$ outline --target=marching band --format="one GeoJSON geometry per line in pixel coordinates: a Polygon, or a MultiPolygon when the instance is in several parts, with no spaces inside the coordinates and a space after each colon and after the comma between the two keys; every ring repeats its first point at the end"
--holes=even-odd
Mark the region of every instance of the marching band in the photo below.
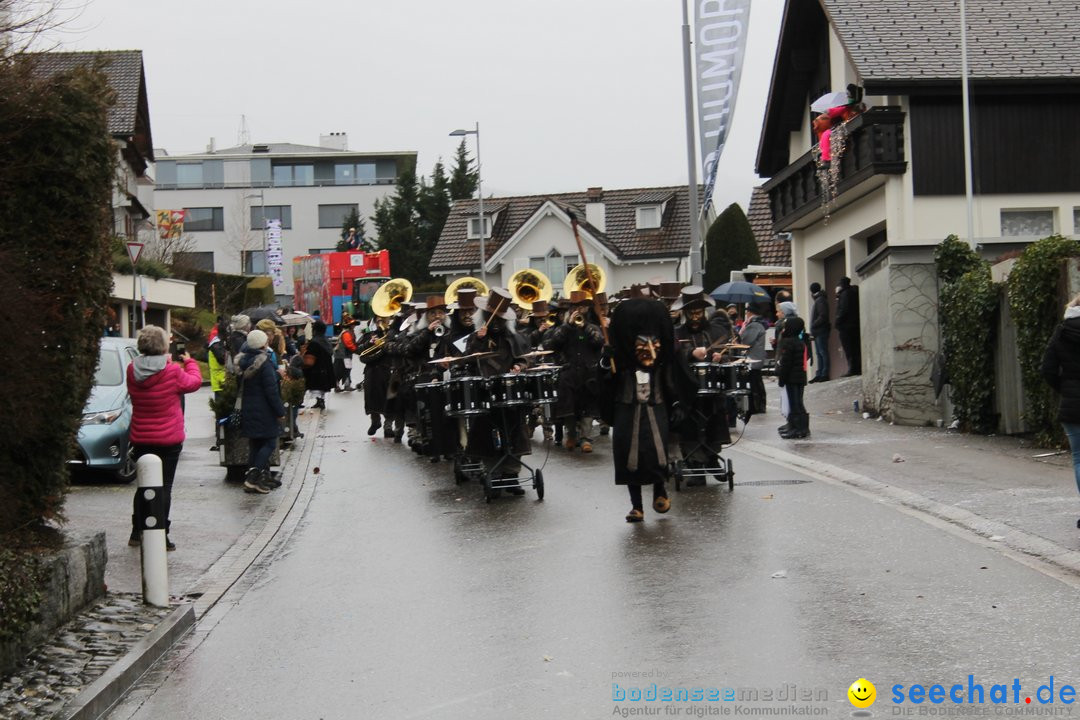
{"type": "Polygon", "coordinates": [[[351,349],[363,364],[364,406],[371,420],[367,435],[382,434],[434,462],[451,462],[456,482],[479,481],[488,503],[501,494],[524,495],[529,488],[544,498],[543,473],[527,463],[536,429],[541,427],[545,445],[560,444],[567,451],[593,452],[597,430],[612,428],[616,484],[628,485],[632,508],[625,520],[636,523],[644,518],[641,487],[653,485],[653,510],[663,513],[671,506],[665,483],[703,485],[710,476],[733,487],[733,467],[721,454],[737,417],[750,417],[751,371],[759,377],[761,362],[745,356],[729,316],[700,287],[666,283],[651,287],[635,285],[608,299],[605,274],[599,266],[582,264],[570,271],[563,285],[563,297],[555,299],[551,280],[536,269],[521,270],[512,276],[509,288],[489,287],[478,278],[464,277],[421,302],[413,302],[413,285],[400,277],[384,283],[369,300],[374,317],[362,333],[350,323],[351,349]]]}

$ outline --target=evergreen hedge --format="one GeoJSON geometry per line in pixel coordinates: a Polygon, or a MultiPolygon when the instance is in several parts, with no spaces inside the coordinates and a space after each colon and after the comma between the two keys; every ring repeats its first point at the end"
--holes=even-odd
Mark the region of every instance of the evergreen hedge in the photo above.
{"type": "Polygon", "coordinates": [[[1014,266],[1006,283],[1011,315],[1016,325],[1019,356],[1023,383],[1028,405],[1024,417],[1035,432],[1037,442],[1046,446],[1063,446],[1065,441],[1062,429],[1057,421],[1057,399],[1039,372],[1042,358],[1051,335],[1063,316],[1063,306],[1068,301],[1063,259],[1080,256],[1080,242],[1054,234],[1027,247],[1014,266]]]}
{"type": "Polygon", "coordinates": [[[90,392],[111,288],[112,196],[117,150],[107,130],[106,112],[115,99],[103,73],[95,69],[82,69],[45,78],[34,72],[34,58],[17,56],[0,64],[0,226],[0,301],[15,328],[4,339],[0,395],[6,400],[0,422],[0,534],[40,525],[45,520],[60,518],[68,477],[65,461],[72,455],[84,405],[90,392]]]}
{"type": "Polygon", "coordinates": [[[731,271],[739,271],[750,265],[760,264],[760,255],[754,233],[742,208],[736,203],[731,203],[716,219],[710,226],[705,238],[706,254],[704,273],[705,292],[710,292],[720,285],[729,281],[731,271]]]}

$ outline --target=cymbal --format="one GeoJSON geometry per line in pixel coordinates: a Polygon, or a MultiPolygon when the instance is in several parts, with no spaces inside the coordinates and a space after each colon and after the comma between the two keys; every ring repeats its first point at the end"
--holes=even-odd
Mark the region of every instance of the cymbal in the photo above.
{"type": "Polygon", "coordinates": [[[551,350],[543,350],[541,351],[534,351],[521,355],[515,357],[518,359],[524,359],[528,358],[537,357],[553,354],[555,351],[551,350]]]}
{"type": "Polygon", "coordinates": [[[553,364],[540,364],[528,368],[524,371],[526,372],[534,370],[543,370],[556,369],[560,369],[563,367],[561,365],[553,364]]]}
{"type": "Polygon", "coordinates": [[[427,361],[427,364],[432,364],[453,363],[477,359],[488,356],[495,355],[495,352],[482,352],[459,356],[448,356],[427,361]]]}
{"type": "Polygon", "coordinates": [[[743,344],[732,343],[732,344],[723,345],[722,347],[733,349],[748,349],[752,346],[743,344]]]}

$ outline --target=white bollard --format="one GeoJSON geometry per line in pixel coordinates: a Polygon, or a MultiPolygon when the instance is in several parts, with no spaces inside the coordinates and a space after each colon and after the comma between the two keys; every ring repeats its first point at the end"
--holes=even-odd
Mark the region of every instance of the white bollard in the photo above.
{"type": "Polygon", "coordinates": [[[144,603],[159,607],[169,607],[169,601],[165,521],[164,510],[162,460],[157,456],[152,454],[141,456],[137,462],[138,494],[144,512],[139,514],[144,518],[141,539],[141,555],[144,603]]]}

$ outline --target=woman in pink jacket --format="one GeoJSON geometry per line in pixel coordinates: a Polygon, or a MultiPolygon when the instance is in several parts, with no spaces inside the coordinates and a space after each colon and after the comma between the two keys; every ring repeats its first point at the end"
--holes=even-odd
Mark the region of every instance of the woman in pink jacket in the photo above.
{"type": "MultiPolygon", "coordinates": [[[[150,453],[162,459],[166,530],[168,534],[172,486],[185,435],[183,410],[181,402],[183,394],[195,392],[203,384],[198,364],[185,351],[181,356],[182,364],[170,361],[168,354],[168,336],[162,327],[149,325],[138,331],[137,346],[141,354],[127,368],[127,386],[132,404],[132,415],[129,436],[136,459],[150,453]]],[[[141,541],[141,528],[137,527],[138,500],[136,496],[129,545],[138,546],[141,541]]],[[[177,548],[166,534],[166,548],[171,551],[177,548]]]]}

